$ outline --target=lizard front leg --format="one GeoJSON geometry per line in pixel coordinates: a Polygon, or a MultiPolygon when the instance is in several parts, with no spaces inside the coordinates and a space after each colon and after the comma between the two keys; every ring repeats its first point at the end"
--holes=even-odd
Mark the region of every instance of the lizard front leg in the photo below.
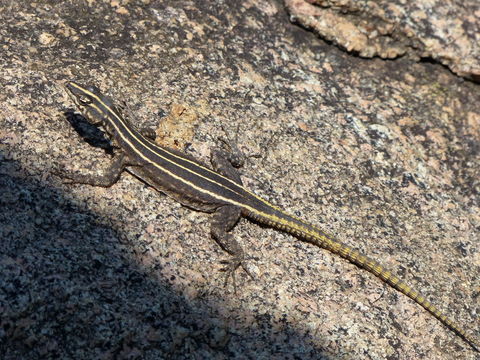
{"type": "Polygon", "coordinates": [[[125,154],[122,153],[118,155],[115,155],[114,159],[108,168],[101,175],[95,174],[78,174],[55,171],[54,174],[64,179],[67,179],[69,182],[79,184],[86,184],[94,186],[109,187],[113,185],[119,178],[126,166],[131,166],[138,165],[131,161],[125,154]]]}
{"type": "MultiPolygon", "coordinates": [[[[215,149],[211,151],[211,162],[213,169],[222,175],[234,181],[238,184],[242,185],[242,183],[239,172],[236,168],[243,166],[244,162],[244,155],[234,148],[232,148],[236,151],[229,151],[222,149],[215,149]]],[[[228,146],[232,149],[231,145],[226,145],[228,146]]],[[[225,145],[227,143],[224,141],[225,145]]]]}

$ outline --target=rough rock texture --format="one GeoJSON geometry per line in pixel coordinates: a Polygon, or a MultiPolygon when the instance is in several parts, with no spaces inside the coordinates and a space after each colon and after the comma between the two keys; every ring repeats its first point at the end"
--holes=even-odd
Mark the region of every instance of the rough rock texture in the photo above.
{"type": "Polygon", "coordinates": [[[428,58],[443,64],[459,75],[480,82],[480,2],[476,0],[443,1],[439,0],[412,1],[392,0],[373,1],[367,0],[284,0],[292,20],[313,31],[321,37],[347,50],[368,58],[376,56],[386,59],[391,59],[406,55],[415,59],[428,58]]]}
{"type": "Polygon", "coordinates": [[[405,58],[394,61],[358,58],[322,41],[290,22],[280,1],[81,1],[48,1],[30,2],[0,1],[0,103],[0,359],[223,359],[227,358],[344,359],[476,359],[479,355],[416,304],[361,269],[329,253],[284,234],[242,220],[234,231],[250,255],[257,279],[253,281],[240,270],[237,275],[238,292],[225,288],[221,260],[227,256],[209,237],[209,215],[188,210],[125,172],[116,185],[106,189],[64,183],[51,172],[59,167],[82,173],[101,172],[111,159],[111,148],[100,132],[72,112],[73,105],[61,85],[69,79],[97,85],[114,98],[127,103],[130,116],[137,126],[155,128],[163,117],[169,122],[157,133],[181,137],[172,143],[206,162],[219,136],[229,136],[249,158],[242,172],[244,183],[258,194],[337,235],[343,241],[378,260],[427,295],[437,305],[479,339],[480,295],[480,161],[480,93],[477,85],[457,77],[439,64],[413,62],[405,58]],[[173,133],[174,123],[188,130],[173,133]]]}

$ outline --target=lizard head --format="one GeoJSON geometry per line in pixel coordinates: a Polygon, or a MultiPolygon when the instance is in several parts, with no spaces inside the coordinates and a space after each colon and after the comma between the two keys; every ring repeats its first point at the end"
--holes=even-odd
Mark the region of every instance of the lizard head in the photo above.
{"type": "Polygon", "coordinates": [[[67,92],[80,110],[90,123],[94,125],[102,125],[109,135],[114,134],[114,120],[122,117],[111,99],[101,93],[100,89],[94,86],[84,86],[72,81],[68,81],[65,85],[67,92]]]}

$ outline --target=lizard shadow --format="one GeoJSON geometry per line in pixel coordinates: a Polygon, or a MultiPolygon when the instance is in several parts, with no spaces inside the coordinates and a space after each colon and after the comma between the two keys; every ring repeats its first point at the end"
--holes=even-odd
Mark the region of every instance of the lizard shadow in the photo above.
{"type": "Polygon", "coordinates": [[[109,154],[113,154],[113,147],[103,131],[102,131],[96,126],[90,123],[83,115],[76,113],[72,108],[64,112],[65,117],[74,130],[85,142],[94,147],[101,148],[105,150],[109,154]]]}

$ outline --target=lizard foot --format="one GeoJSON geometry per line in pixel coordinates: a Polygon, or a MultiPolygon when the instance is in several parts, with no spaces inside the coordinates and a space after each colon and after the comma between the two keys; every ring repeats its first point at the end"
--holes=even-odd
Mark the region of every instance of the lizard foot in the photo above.
{"type": "Polygon", "coordinates": [[[226,273],[225,277],[224,286],[226,287],[228,286],[228,282],[231,277],[232,283],[235,293],[237,293],[236,278],[235,274],[236,270],[240,267],[255,281],[255,277],[249,267],[246,263],[247,259],[243,257],[235,257],[228,259],[219,261],[226,266],[220,270],[226,273]]]}

